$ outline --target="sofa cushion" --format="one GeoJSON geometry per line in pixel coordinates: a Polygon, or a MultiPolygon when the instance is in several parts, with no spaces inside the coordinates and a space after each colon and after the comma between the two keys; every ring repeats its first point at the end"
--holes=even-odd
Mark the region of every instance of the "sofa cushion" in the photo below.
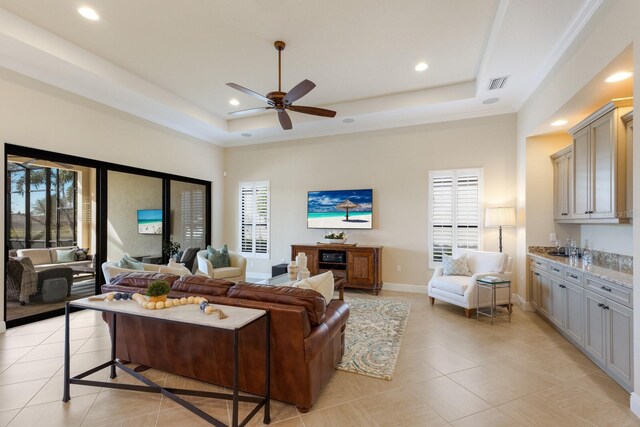
{"type": "Polygon", "coordinates": [[[452,293],[459,295],[463,295],[469,284],[470,278],[467,276],[459,276],[451,275],[449,276],[441,276],[433,278],[430,283],[432,287],[444,291],[452,293]]]}
{"type": "Polygon", "coordinates": [[[74,262],[75,260],[75,255],[76,249],[57,249],[55,250],[56,258],[56,263],[61,263],[74,262]]]}
{"type": "Polygon", "coordinates": [[[255,301],[270,302],[304,307],[309,319],[311,325],[314,326],[321,324],[324,320],[326,303],[324,297],[319,293],[313,290],[307,289],[300,289],[287,286],[276,286],[260,285],[243,282],[239,282],[229,290],[226,297],[245,299],[255,301]]]}
{"type": "Polygon", "coordinates": [[[472,276],[468,266],[467,258],[466,254],[462,254],[460,257],[456,258],[446,255],[443,256],[442,267],[443,265],[443,274],[446,276],[454,275],[457,276],[472,276]]]}
{"type": "Polygon", "coordinates": [[[121,286],[145,289],[153,282],[157,280],[163,280],[169,283],[171,287],[175,281],[179,279],[179,276],[171,274],[167,274],[150,272],[132,272],[130,273],[121,273],[111,279],[110,285],[121,286]]]}
{"type": "Polygon", "coordinates": [[[230,261],[228,251],[228,247],[226,243],[222,248],[216,249],[210,246],[207,247],[208,260],[210,261],[214,269],[226,267],[230,267],[230,261]]]}
{"type": "Polygon", "coordinates": [[[47,248],[33,248],[31,249],[21,249],[17,250],[17,257],[29,257],[33,265],[56,263],[52,259],[51,255],[51,251],[47,248]]]}
{"type": "Polygon", "coordinates": [[[234,283],[226,280],[209,278],[204,276],[199,276],[194,275],[190,276],[184,276],[173,283],[172,290],[172,294],[178,292],[190,295],[202,295],[225,296],[234,283]]]}
{"type": "Polygon", "coordinates": [[[161,273],[174,274],[180,276],[191,275],[191,271],[183,265],[177,264],[171,264],[173,265],[164,266],[160,266],[159,268],[159,272],[161,273]]]}
{"type": "Polygon", "coordinates": [[[213,278],[219,279],[223,279],[228,278],[240,276],[242,275],[242,269],[235,267],[222,267],[220,268],[215,268],[213,271],[213,278]]]}
{"type": "Polygon", "coordinates": [[[334,289],[334,279],[332,270],[327,272],[301,280],[291,285],[293,288],[307,289],[311,289],[316,291],[323,295],[327,303],[333,299],[334,289]]]}
{"type": "Polygon", "coordinates": [[[508,259],[506,254],[498,252],[493,252],[471,251],[461,250],[459,254],[466,254],[469,268],[473,274],[480,273],[488,273],[492,272],[497,273],[504,273],[508,259]]]}

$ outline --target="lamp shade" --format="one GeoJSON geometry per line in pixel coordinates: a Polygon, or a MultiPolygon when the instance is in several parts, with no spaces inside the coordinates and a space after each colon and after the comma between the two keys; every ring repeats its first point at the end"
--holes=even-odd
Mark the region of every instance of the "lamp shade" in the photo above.
{"type": "Polygon", "coordinates": [[[515,208],[511,207],[496,207],[492,208],[486,208],[485,215],[485,227],[499,227],[514,226],[516,225],[515,208]]]}

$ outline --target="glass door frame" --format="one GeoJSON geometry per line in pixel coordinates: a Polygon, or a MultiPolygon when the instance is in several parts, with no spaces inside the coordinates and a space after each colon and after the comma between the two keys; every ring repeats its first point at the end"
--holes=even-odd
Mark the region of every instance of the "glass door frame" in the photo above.
{"type": "MultiPolygon", "coordinates": [[[[94,256],[96,261],[95,288],[96,293],[100,293],[101,287],[105,282],[101,266],[107,260],[108,218],[108,207],[107,203],[108,191],[108,171],[114,171],[162,179],[162,204],[163,212],[168,213],[171,207],[170,192],[171,181],[180,181],[205,186],[205,242],[211,242],[212,206],[212,182],[198,179],[92,159],[50,151],[16,145],[4,142],[5,182],[5,207],[4,218],[5,222],[4,263],[5,268],[4,287],[4,318],[7,328],[57,316],[64,314],[64,308],[57,309],[17,319],[6,322],[7,310],[7,297],[6,281],[7,264],[9,257],[10,215],[9,194],[11,190],[11,183],[8,177],[7,163],[9,155],[28,157],[92,168],[96,169],[96,246],[94,256]]],[[[171,233],[169,215],[164,213],[162,242],[169,241],[171,233]]],[[[167,256],[163,252],[163,262],[167,262],[167,256]]]]}

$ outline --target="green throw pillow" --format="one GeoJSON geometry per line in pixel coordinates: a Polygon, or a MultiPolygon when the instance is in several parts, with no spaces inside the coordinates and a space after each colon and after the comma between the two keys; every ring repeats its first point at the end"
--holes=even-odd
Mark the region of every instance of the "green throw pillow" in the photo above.
{"type": "Polygon", "coordinates": [[[76,249],[72,249],[68,250],[56,250],[57,263],[62,263],[71,262],[75,261],[75,255],[76,249]]]}
{"type": "Polygon", "coordinates": [[[208,256],[208,260],[212,263],[213,268],[230,267],[230,263],[227,244],[225,244],[220,250],[216,249],[209,246],[207,248],[208,256]]]}

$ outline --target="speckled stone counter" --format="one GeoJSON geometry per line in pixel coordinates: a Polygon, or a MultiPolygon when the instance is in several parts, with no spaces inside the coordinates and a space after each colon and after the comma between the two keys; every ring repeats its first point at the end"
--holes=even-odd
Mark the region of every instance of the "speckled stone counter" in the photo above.
{"type": "Polygon", "coordinates": [[[560,257],[547,254],[544,250],[531,247],[528,253],[529,256],[552,262],[567,268],[573,269],[587,275],[589,275],[629,288],[633,288],[633,275],[619,271],[594,265],[588,266],[583,265],[581,260],[576,263],[574,262],[570,262],[568,257],[560,257]]]}

